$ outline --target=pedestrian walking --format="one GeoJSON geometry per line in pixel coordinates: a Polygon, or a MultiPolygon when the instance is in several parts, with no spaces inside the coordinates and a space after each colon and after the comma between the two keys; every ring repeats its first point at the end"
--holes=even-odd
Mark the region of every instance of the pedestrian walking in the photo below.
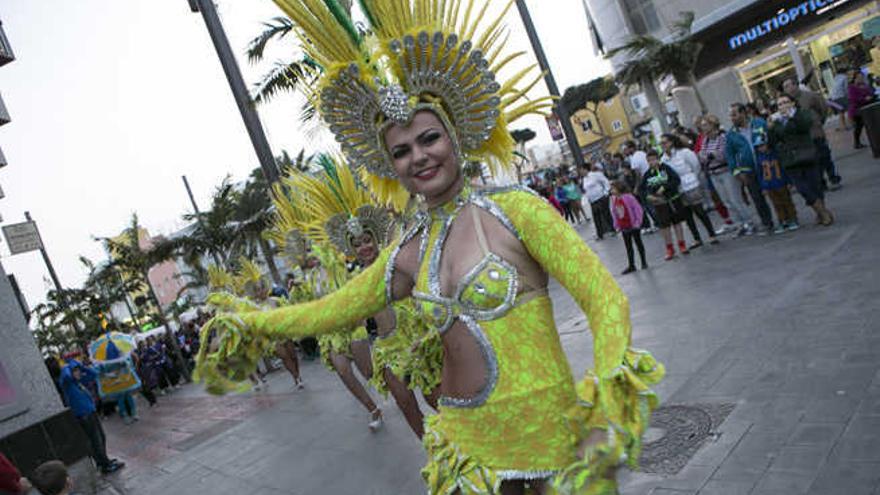
{"type": "Polygon", "coordinates": [[[151,408],[156,405],[156,397],[153,390],[157,387],[159,381],[158,372],[154,363],[155,359],[151,357],[151,350],[147,345],[145,341],[141,340],[137,343],[137,348],[132,352],[135,368],[141,381],[141,394],[148,402],[151,408]]]}
{"type": "Polygon", "coordinates": [[[62,370],[60,382],[67,403],[86,435],[91,445],[92,456],[102,473],[107,474],[114,472],[124,467],[124,463],[108,458],[106,451],[106,436],[96,411],[95,401],[84,385],[89,382],[94,382],[97,378],[97,372],[75,360],[70,360],[62,370]]]}
{"type": "Polygon", "coordinates": [[[649,150],[646,155],[649,163],[649,168],[642,179],[641,192],[654,207],[658,224],[666,245],[666,261],[676,258],[672,235],[672,229],[675,234],[680,253],[684,255],[690,254],[684,239],[682,227],[686,214],[684,205],[679,188],[681,183],[680,178],[672,168],[660,162],[659,155],[655,150],[649,150]]]}
{"type": "Polygon", "coordinates": [[[671,167],[679,176],[681,180],[681,189],[687,210],[685,219],[695,241],[693,245],[689,246],[689,250],[701,247],[703,243],[694,219],[695,215],[699,219],[707,233],[711,244],[715,244],[719,242],[710,218],[703,206],[704,196],[700,179],[702,169],[698,156],[683,144],[677,135],[671,134],[662,134],[660,141],[661,146],[664,151],[661,161],[671,167]]]}
{"type": "MultiPolygon", "coordinates": [[[[642,179],[649,167],[647,159],[646,152],[638,149],[634,141],[628,140],[623,145],[623,153],[631,169],[638,175],[638,183],[641,184],[642,179]]],[[[643,222],[642,227],[649,233],[655,232],[658,224],[653,206],[648,200],[639,193],[639,199],[646,214],[643,217],[643,222]]]]}
{"type": "Polygon", "coordinates": [[[774,233],[780,234],[788,230],[793,231],[799,228],[796,209],[789,189],[790,181],[781,165],[777,155],[766,140],[762,139],[756,142],[756,150],[759,166],[758,178],[762,190],[770,200],[776,213],[777,219],[777,226],[774,233]]]}
{"type": "Polygon", "coordinates": [[[622,181],[627,187],[631,191],[637,191],[639,183],[639,177],[637,173],[630,167],[628,163],[624,162],[622,165],[620,176],[618,180],[622,181]]]}
{"type": "Polygon", "coordinates": [[[809,152],[812,141],[812,114],[808,111],[798,108],[793,98],[785,93],[777,97],[778,112],[772,118],[772,124],[770,128],[770,142],[777,153],[783,168],[807,204],[815,211],[818,225],[830,226],[834,221],[834,217],[824,204],[824,189],[821,183],[821,172],[814,153],[809,152]]]}
{"type": "Polygon", "coordinates": [[[583,195],[581,187],[575,181],[570,179],[566,176],[562,176],[563,185],[563,189],[568,202],[569,208],[576,223],[586,222],[587,218],[582,206],[582,197],[583,195]]]}
{"type": "Polygon", "coordinates": [[[563,178],[561,175],[556,181],[556,186],[554,194],[563,212],[564,218],[568,221],[574,223],[574,219],[567,195],[563,187],[563,178]]]}
{"type": "MultiPolygon", "coordinates": [[[[793,99],[801,110],[810,112],[812,121],[811,135],[817,154],[816,160],[819,166],[820,173],[826,174],[831,190],[839,189],[842,178],[837,172],[836,167],[832,159],[831,152],[824,129],[824,124],[829,112],[825,99],[817,93],[800,88],[795,78],[788,78],[783,83],[783,91],[793,99]]],[[[822,179],[823,185],[825,179],[822,179]]]]}
{"type": "Polygon", "coordinates": [[[603,173],[597,169],[591,168],[589,173],[583,178],[583,188],[590,204],[593,221],[596,233],[596,240],[602,240],[605,234],[614,231],[609,205],[610,183],[603,173]]]}
{"type": "Polygon", "coordinates": [[[839,117],[839,124],[837,128],[838,131],[849,129],[847,122],[847,110],[849,109],[848,94],[848,88],[850,80],[849,69],[845,66],[841,65],[837,69],[836,75],[834,77],[831,89],[829,96],[831,100],[836,106],[835,110],[839,117]]]}
{"type": "Polygon", "coordinates": [[[848,88],[848,115],[854,124],[853,131],[853,145],[855,149],[860,149],[866,147],[861,141],[861,135],[864,128],[864,120],[861,114],[861,108],[871,103],[875,100],[874,90],[868,83],[864,75],[861,71],[853,71],[851,83],[848,88]]]}
{"type": "Polygon", "coordinates": [[[743,188],[746,190],[763,225],[763,229],[758,234],[767,234],[773,231],[773,223],[772,214],[762,193],[756,177],[757,162],[754,145],[757,140],[766,140],[767,130],[767,122],[761,118],[749,118],[744,105],[740,103],[732,103],[729,114],[733,125],[726,139],[725,155],[731,175],[739,182],[736,186],[732,186],[737,193],[743,188]]]}
{"type": "Polygon", "coordinates": [[[614,229],[622,234],[628,262],[627,268],[621,273],[625,275],[636,271],[633,246],[635,244],[639,252],[642,270],[648,268],[644,246],[641,237],[641,226],[643,214],[643,210],[636,197],[632,194],[627,184],[621,181],[614,181],[611,187],[611,206],[614,229]]]}

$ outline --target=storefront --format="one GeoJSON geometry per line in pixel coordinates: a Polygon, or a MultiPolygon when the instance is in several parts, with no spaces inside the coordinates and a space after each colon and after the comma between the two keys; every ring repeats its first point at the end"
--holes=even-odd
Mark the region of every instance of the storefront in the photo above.
{"type": "Polygon", "coordinates": [[[710,80],[714,74],[732,69],[732,76],[737,78],[747,99],[769,98],[778,93],[782,80],[795,76],[813,88],[828,93],[836,70],[856,67],[870,69],[880,64],[880,50],[872,50],[872,38],[878,34],[875,27],[880,18],[880,7],[875,0],[774,0],[754,4],[698,32],[695,36],[705,45],[695,70],[699,78],[710,80]]]}

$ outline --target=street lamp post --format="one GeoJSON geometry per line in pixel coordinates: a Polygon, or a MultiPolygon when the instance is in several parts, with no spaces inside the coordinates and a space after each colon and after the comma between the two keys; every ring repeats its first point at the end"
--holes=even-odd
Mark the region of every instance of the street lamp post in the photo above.
{"type": "Polygon", "coordinates": [[[276,182],[279,178],[278,170],[263,128],[251,98],[248,92],[240,70],[216,10],[213,0],[188,0],[191,11],[201,13],[217,53],[253,146],[266,179],[270,184],[276,182]]]}
{"type": "MultiPolygon", "coordinates": [[[[46,249],[38,228],[29,211],[24,212],[27,223],[32,221],[37,236],[39,239],[39,250],[46,266],[47,270],[59,296],[59,303],[65,311],[70,311],[70,305],[63,287],[62,286],[46,249]]],[[[82,330],[76,318],[71,318],[71,323],[73,327],[75,334],[79,334],[82,330]]]]}
{"type": "Polygon", "coordinates": [[[557,98],[554,107],[554,111],[558,117],[562,126],[565,137],[578,169],[584,167],[583,156],[568,114],[558,99],[561,96],[543,49],[542,45],[535,30],[528,8],[524,0],[516,0],[516,4],[540,68],[544,74],[545,82],[551,95],[557,98]]]}

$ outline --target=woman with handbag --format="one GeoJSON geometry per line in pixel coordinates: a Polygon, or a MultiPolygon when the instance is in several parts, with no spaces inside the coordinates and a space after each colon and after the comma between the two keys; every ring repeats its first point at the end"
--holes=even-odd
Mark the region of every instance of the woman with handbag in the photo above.
{"type": "Polygon", "coordinates": [[[719,244],[716,233],[708,214],[703,207],[703,190],[700,180],[702,169],[700,161],[697,155],[683,144],[678,136],[666,133],[661,136],[660,143],[663,150],[661,161],[672,168],[679,176],[681,180],[680,188],[684,197],[686,209],[685,219],[695,241],[693,245],[689,246],[689,250],[701,247],[703,243],[694,218],[699,219],[708,234],[710,244],[719,244]]]}
{"type": "Polygon", "coordinates": [[[771,145],[775,148],[783,168],[807,204],[816,212],[818,225],[830,226],[835,218],[826,207],[824,201],[824,189],[822,185],[821,176],[810,131],[812,124],[812,116],[810,112],[797,108],[794,100],[788,94],[782,94],[776,99],[779,111],[771,117],[769,132],[771,145]]]}

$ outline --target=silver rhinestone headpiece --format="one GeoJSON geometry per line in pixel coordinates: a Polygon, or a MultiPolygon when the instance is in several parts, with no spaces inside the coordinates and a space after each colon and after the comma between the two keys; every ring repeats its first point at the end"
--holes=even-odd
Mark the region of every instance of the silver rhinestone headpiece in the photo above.
{"type": "Polygon", "coordinates": [[[383,141],[384,130],[391,124],[405,125],[420,108],[428,108],[438,114],[463,155],[477,151],[491,135],[500,115],[501,99],[498,94],[501,88],[482,51],[468,41],[460,42],[456,34],[432,33],[423,31],[416,36],[409,35],[390,41],[388,47],[400,77],[400,81],[381,84],[369,78],[356,62],[338,71],[321,93],[321,114],[338,141],[351,166],[365,169],[371,174],[385,178],[398,178],[383,141]],[[410,104],[412,97],[421,102],[414,106],[410,104]],[[431,96],[427,104],[424,96],[431,96]]]}
{"type": "Polygon", "coordinates": [[[379,105],[382,112],[386,117],[395,123],[401,125],[406,125],[411,119],[414,112],[409,103],[409,98],[401,86],[395,84],[388,86],[380,86],[379,93],[379,105]]]}
{"type": "Polygon", "coordinates": [[[359,237],[363,235],[365,231],[364,227],[361,222],[357,217],[350,217],[346,223],[346,227],[348,235],[352,237],[359,237]]]}
{"type": "Polygon", "coordinates": [[[339,214],[332,217],[325,223],[324,228],[328,238],[335,247],[349,257],[355,257],[356,253],[352,245],[352,239],[359,237],[366,233],[370,233],[379,247],[384,247],[390,239],[393,222],[392,216],[386,209],[370,205],[362,205],[352,215],[346,214],[339,214]]]}

